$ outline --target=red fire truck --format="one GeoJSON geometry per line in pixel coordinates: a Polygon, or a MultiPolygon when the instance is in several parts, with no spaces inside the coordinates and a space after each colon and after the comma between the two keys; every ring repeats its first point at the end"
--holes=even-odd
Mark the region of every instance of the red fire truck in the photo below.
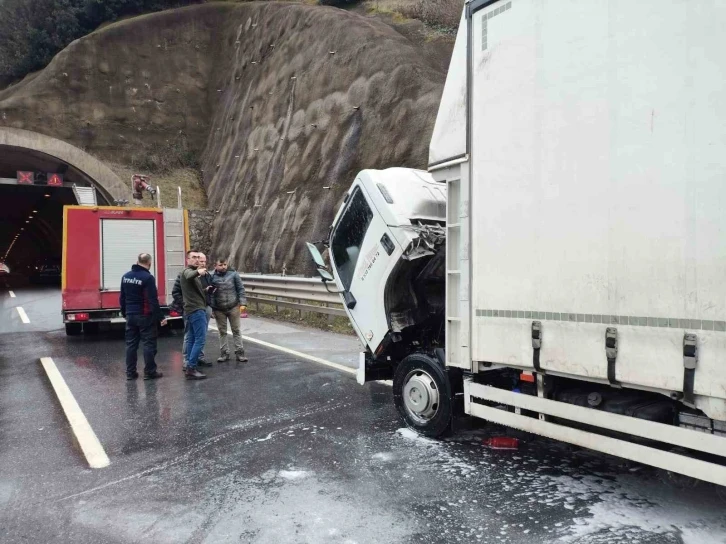
{"type": "Polygon", "coordinates": [[[156,277],[162,311],[170,319],[182,319],[179,315],[169,309],[174,281],[185,265],[185,254],[189,247],[188,218],[186,211],[180,208],[158,208],[91,206],[65,206],[64,211],[62,270],[62,313],[67,335],[98,331],[99,322],[113,323],[125,321],[120,312],[119,297],[121,278],[136,261],[139,253],[146,252],[153,256],[151,272],[156,277]]]}

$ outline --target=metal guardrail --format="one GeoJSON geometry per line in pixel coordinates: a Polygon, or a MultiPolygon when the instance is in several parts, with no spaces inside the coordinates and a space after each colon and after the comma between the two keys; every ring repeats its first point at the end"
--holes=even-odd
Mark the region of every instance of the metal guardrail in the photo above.
{"type": "MultiPolygon", "coordinates": [[[[320,279],[291,276],[279,276],[256,274],[239,274],[244,284],[248,303],[265,304],[311,312],[339,316],[346,316],[339,294],[328,292],[320,279]]],[[[336,289],[332,285],[330,289],[336,289]]]]}

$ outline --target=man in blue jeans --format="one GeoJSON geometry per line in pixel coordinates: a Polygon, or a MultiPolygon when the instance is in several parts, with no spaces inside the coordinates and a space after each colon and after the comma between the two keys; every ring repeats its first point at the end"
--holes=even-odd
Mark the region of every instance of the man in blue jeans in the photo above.
{"type": "Polygon", "coordinates": [[[194,380],[206,379],[206,375],[198,371],[199,356],[203,349],[206,341],[207,325],[206,309],[207,305],[207,297],[200,279],[208,274],[206,268],[199,266],[200,252],[192,251],[189,256],[187,268],[182,272],[181,283],[184,305],[184,312],[187,318],[187,325],[189,329],[189,334],[186,341],[186,352],[188,359],[185,375],[187,379],[194,380]]]}
{"type": "Polygon", "coordinates": [[[143,342],[143,350],[145,366],[144,371],[144,379],[156,379],[162,377],[162,373],[157,370],[155,359],[157,348],[157,323],[166,324],[159,305],[158,294],[154,276],[149,272],[152,262],[151,254],[141,253],[131,270],[122,277],[119,301],[122,315],[126,320],[126,368],[127,380],[134,380],[138,378],[137,365],[137,352],[140,342],[143,342]]]}
{"type": "MultiPolygon", "coordinates": [[[[175,281],[172,291],[172,309],[183,316],[184,334],[182,345],[182,349],[183,363],[182,370],[186,371],[188,358],[186,348],[187,340],[189,336],[189,328],[187,322],[187,317],[184,313],[184,305],[181,284],[182,271],[178,275],[175,281]]],[[[190,256],[194,253],[198,253],[196,265],[207,268],[201,258],[204,254],[191,250],[186,252],[186,261],[187,265],[191,264],[190,256]]],[[[213,366],[206,362],[204,350],[199,354],[198,366],[213,366]]],[[[201,279],[203,286],[211,282],[211,274],[208,274],[201,279]],[[205,282],[208,277],[210,279],[205,282]]],[[[211,314],[211,309],[208,305],[207,310],[207,322],[209,322],[211,314]]]]}

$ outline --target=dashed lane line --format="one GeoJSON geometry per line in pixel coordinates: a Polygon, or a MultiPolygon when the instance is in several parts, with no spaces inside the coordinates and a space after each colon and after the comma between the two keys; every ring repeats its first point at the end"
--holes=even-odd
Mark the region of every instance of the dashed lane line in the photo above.
{"type": "Polygon", "coordinates": [[[88,463],[91,468],[102,468],[109,465],[110,461],[105,451],[59,371],[51,357],[42,357],[40,361],[57,395],[62,407],[88,463]]]}
{"type": "Polygon", "coordinates": [[[9,290],[9,296],[12,298],[16,298],[16,296],[14,292],[15,291],[9,290]]]}
{"type": "Polygon", "coordinates": [[[31,323],[25,311],[22,307],[18,306],[16,308],[21,319],[23,323],[27,324],[31,323]]]}

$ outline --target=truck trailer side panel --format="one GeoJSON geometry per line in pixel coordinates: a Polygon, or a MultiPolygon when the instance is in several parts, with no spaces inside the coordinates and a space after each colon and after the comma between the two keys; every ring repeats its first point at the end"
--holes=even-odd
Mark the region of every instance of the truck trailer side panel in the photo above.
{"type": "Polygon", "coordinates": [[[694,393],[716,398],[700,406],[710,417],[726,420],[726,373],[721,369],[726,356],[726,241],[726,217],[721,208],[726,199],[726,124],[726,60],[724,56],[726,5],[676,2],[537,2],[533,0],[500,0],[474,12],[470,21],[471,269],[472,360],[533,368],[532,325],[536,320],[542,325],[541,369],[603,382],[609,377],[605,345],[607,327],[617,329],[616,380],[626,385],[665,392],[684,391],[684,334],[695,334],[698,356],[694,393]]]}

